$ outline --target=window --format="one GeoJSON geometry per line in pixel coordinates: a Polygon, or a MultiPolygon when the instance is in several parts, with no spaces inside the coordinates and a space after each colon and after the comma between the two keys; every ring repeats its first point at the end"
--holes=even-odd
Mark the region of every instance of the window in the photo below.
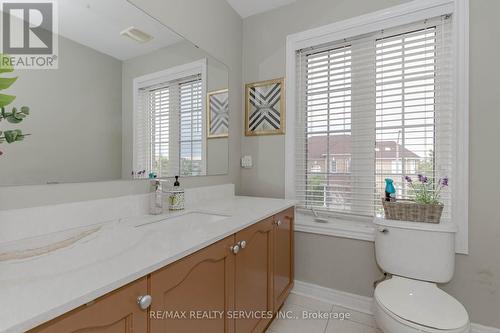
{"type": "Polygon", "coordinates": [[[334,158],[331,160],[330,167],[330,172],[332,173],[336,173],[337,171],[337,162],[334,158]]]}
{"type": "Polygon", "coordinates": [[[149,161],[148,170],[154,171],[159,175],[167,174],[169,166],[170,150],[169,146],[170,140],[169,122],[170,118],[170,88],[167,86],[157,88],[143,89],[141,92],[145,103],[144,108],[145,112],[149,115],[151,123],[151,160],[149,161]]]}
{"type": "Polygon", "coordinates": [[[445,203],[444,222],[452,221],[458,225],[455,248],[458,253],[468,254],[468,120],[469,77],[468,72],[468,0],[441,0],[437,1],[415,1],[286,36],[286,96],[287,110],[285,144],[285,192],[287,198],[298,200],[301,204],[296,217],[296,229],[300,231],[373,241],[375,232],[372,220],[380,211],[380,193],[383,189],[382,178],[390,176],[398,183],[399,197],[408,197],[408,190],[399,177],[424,172],[435,180],[444,175],[451,177],[450,185],[443,197],[445,203]],[[328,223],[315,223],[311,208],[328,218],[328,223]],[[330,173],[326,161],[335,157],[337,173],[330,173]],[[346,173],[341,173],[343,160],[347,161],[346,173]],[[322,166],[319,170],[310,166],[317,161],[322,166]]]}
{"type": "MultiPolygon", "coordinates": [[[[452,103],[450,36],[451,19],[448,14],[411,24],[299,50],[296,54],[298,66],[298,111],[296,145],[296,175],[295,191],[301,207],[348,218],[369,218],[384,213],[380,203],[384,193],[385,178],[394,178],[400,198],[410,198],[410,193],[403,179],[404,175],[413,176],[422,173],[437,182],[440,177],[451,176],[451,150],[452,103]],[[313,166],[321,155],[327,161],[325,170],[318,170],[313,166]]],[[[441,194],[447,208],[451,206],[450,196],[448,192],[441,194]]],[[[444,218],[449,218],[449,209],[444,218]]]]}
{"type": "Polygon", "coordinates": [[[134,87],[136,100],[134,114],[134,145],[133,178],[148,178],[150,173],[155,173],[159,178],[170,177],[175,175],[188,176],[202,175],[205,171],[205,129],[203,125],[204,121],[204,101],[202,97],[205,90],[203,78],[206,72],[206,61],[199,61],[134,79],[134,87]]]}
{"type": "Polygon", "coordinates": [[[313,173],[320,173],[321,171],[321,165],[319,165],[317,161],[315,162],[311,166],[310,172],[313,173]]]}
{"type": "Polygon", "coordinates": [[[202,144],[203,140],[202,135],[202,87],[200,78],[192,81],[180,84],[180,164],[181,175],[200,175],[202,172],[202,144]]]}

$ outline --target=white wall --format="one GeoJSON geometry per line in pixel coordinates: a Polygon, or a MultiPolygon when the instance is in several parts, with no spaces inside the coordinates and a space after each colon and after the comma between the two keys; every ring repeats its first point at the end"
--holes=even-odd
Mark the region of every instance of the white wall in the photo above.
{"type": "MultiPolygon", "coordinates": [[[[500,182],[496,174],[500,160],[497,147],[500,97],[497,80],[500,75],[500,67],[494,65],[500,54],[498,14],[500,10],[500,0],[471,0],[471,23],[470,142],[470,256],[458,256],[454,281],[443,287],[466,306],[473,321],[486,325],[500,327],[500,262],[497,255],[500,251],[500,225],[494,199],[500,182]]],[[[293,4],[245,19],[243,25],[243,83],[282,77],[285,72],[285,38],[289,34],[338,21],[401,3],[397,0],[300,0],[293,4]]],[[[373,294],[372,282],[381,275],[375,263],[373,243],[312,234],[296,233],[296,279],[332,288],[368,296],[373,294]]],[[[284,197],[284,136],[265,136],[260,137],[244,137],[242,141],[242,154],[251,154],[255,162],[254,168],[242,170],[241,186],[242,194],[249,195],[284,197]]]]}
{"type": "Polygon", "coordinates": [[[32,112],[22,123],[14,125],[2,120],[1,129],[19,128],[30,135],[24,141],[11,144],[2,144],[1,148],[5,153],[0,159],[0,185],[19,184],[45,184],[49,182],[82,182],[120,179],[121,175],[121,99],[121,61],[60,36],[59,43],[59,68],[55,70],[16,70],[12,75],[18,76],[18,80],[7,90],[8,94],[17,95],[16,99],[7,109],[28,105],[32,112]]]}

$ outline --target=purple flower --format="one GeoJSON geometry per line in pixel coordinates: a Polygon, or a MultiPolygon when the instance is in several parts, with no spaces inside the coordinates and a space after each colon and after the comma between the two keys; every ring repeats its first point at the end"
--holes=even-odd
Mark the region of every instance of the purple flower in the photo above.
{"type": "Polygon", "coordinates": [[[412,181],[411,177],[407,176],[404,177],[404,178],[408,183],[412,183],[412,181]]]}
{"type": "Polygon", "coordinates": [[[440,184],[443,186],[448,186],[449,180],[449,178],[448,177],[444,177],[444,178],[440,180],[440,184]]]}
{"type": "Polygon", "coordinates": [[[418,174],[418,180],[422,183],[427,183],[428,181],[428,177],[421,174],[418,174]]]}

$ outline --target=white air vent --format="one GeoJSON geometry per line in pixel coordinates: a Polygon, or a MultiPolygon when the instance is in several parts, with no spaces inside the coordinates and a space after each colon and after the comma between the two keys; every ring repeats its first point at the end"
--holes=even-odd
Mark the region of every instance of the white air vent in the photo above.
{"type": "Polygon", "coordinates": [[[153,39],[153,36],[150,35],[134,27],[129,27],[121,32],[120,34],[140,43],[145,43],[153,39]]]}

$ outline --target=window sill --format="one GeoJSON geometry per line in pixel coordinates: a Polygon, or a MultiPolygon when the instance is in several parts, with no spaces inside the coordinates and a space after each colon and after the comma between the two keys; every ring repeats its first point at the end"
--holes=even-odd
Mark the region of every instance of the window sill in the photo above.
{"type": "Polygon", "coordinates": [[[323,223],[315,222],[313,216],[297,212],[295,219],[295,231],[324,235],[360,240],[373,242],[375,238],[375,226],[370,222],[351,221],[338,219],[329,219],[329,223],[323,223]]]}

